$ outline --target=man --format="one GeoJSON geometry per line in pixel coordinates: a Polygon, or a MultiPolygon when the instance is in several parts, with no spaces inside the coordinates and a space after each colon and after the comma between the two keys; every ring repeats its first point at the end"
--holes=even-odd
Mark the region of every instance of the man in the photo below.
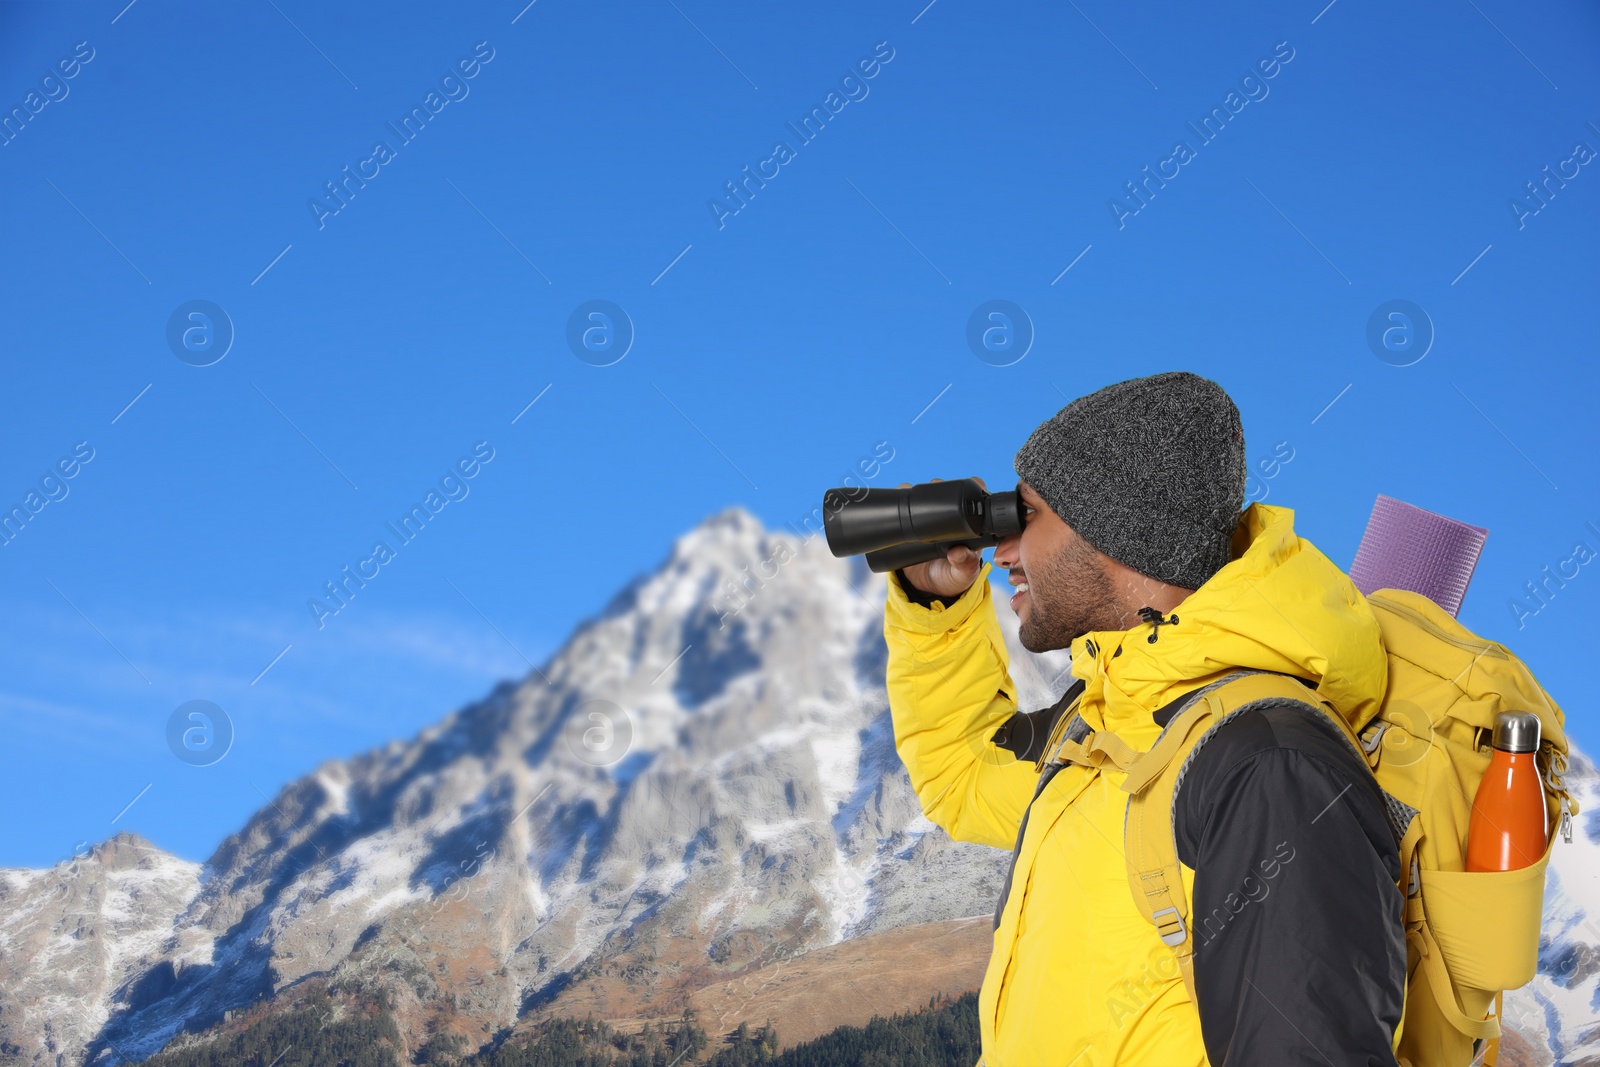
{"type": "Polygon", "coordinates": [[[1023,647],[1034,652],[1071,647],[1074,683],[1053,709],[1020,715],[987,575],[992,568],[968,548],[894,573],[887,598],[888,689],[897,747],[926,814],[954,838],[1015,850],[979,1004],[985,1067],[1392,1065],[1407,969],[1397,851],[1379,786],[1344,736],[1305,707],[1285,701],[1246,711],[1218,726],[1188,763],[1172,811],[1193,927],[1196,1004],[1189,997],[1170,949],[1135,906],[1125,871],[1123,775],[1112,766],[1036,765],[1051,732],[1075,713],[1086,729],[1111,732],[1138,752],[1148,750],[1189,694],[1241,667],[1295,676],[1350,718],[1382,701],[1388,666],[1376,619],[1349,577],[1294,530],[1291,509],[1257,503],[1240,513],[1246,475],[1240,415],[1220,385],[1185,371],[1117,382],[1069,404],[1035,431],[1014,458],[1025,529],[995,546],[994,564],[1008,569],[1023,647]]]}

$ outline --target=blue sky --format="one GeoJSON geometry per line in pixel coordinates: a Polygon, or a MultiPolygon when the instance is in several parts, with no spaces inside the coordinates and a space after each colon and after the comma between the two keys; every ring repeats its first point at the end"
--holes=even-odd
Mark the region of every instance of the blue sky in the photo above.
{"type": "Polygon", "coordinates": [[[8,508],[41,483],[54,496],[0,552],[0,715],[8,752],[0,865],[45,865],[124,828],[199,860],[290,778],[420,727],[527,670],[698,520],[733,503],[778,526],[803,514],[880,440],[895,450],[882,483],[977,474],[1004,486],[1017,445],[1068,399],[1132,376],[1186,368],[1222,382],[1241,408],[1252,461],[1292,447],[1265,499],[1295,508],[1299,531],[1347,568],[1379,492],[1490,528],[1462,621],[1524,657],[1566,710],[1579,744],[1600,749],[1589,701],[1600,566],[1587,565],[1520,627],[1508,602],[1583,541],[1600,551],[1593,423],[1600,207],[1600,13],[1590,4],[1464,0],[1394,9],[1356,0],[1183,9],[1101,3],[733,5],[697,0],[342,6],[275,0],[216,3],[0,3],[0,107],[25,109],[0,143],[0,190],[11,209],[0,254],[7,387],[0,399],[0,494],[8,508]],[[436,520],[319,630],[305,603],[464,459],[474,476],[446,482],[436,520]],[[235,724],[231,751],[213,767],[186,766],[167,749],[167,720],[188,700],[214,701],[235,724]],[[1034,337],[1022,359],[980,359],[966,343],[968,317],[991,299],[1021,307],[1034,337]],[[569,318],[595,299],[623,309],[634,335],[625,356],[578,358],[567,342],[569,318]],[[1433,341],[1417,362],[1369,347],[1368,318],[1393,299],[1421,307],[1433,341]],[[194,300],[220,307],[234,335],[222,359],[168,344],[168,321],[194,300]],[[807,141],[790,128],[816,107],[830,117],[807,141]],[[765,173],[742,204],[723,185],[765,173]],[[323,183],[367,174],[334,201],[323,183]],[[1545,197],[1511,206],[1550,173],[1545,197]],[[1209,141],[1193,129],[1218,108],[1209,141]]]}

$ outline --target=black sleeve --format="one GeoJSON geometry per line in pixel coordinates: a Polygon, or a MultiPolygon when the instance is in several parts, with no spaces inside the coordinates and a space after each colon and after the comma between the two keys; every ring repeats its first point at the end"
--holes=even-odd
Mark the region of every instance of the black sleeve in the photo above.
{"type": "Polygon", "coordinates": [[[1011,751],[1019,761],[1037,762],[1045,752],[1059,717],[1064,714],[1081,695],[1086,687],[1084,679],[1075,679],[1072,684],[1054,704],[1047,708],[1030,712],[1018,711],[1005,721],[991,737],[991,742],[998,747],[1011,751]]]}
{"type": "Polygon", "coordinates": [[[1391,1041],[1402,1011],[1406,966],[1398,851],[1380,787],[1344,738],[1305,707],[1281,705],[1243,713],[1220,728],[1195,752],[1178,794],[1174,824],[1180,860],[1194,870],[1192,935],[1195,939],[1195,984],[1204,1045],[1212,1067],[1256,1067],[1261,1064],[1396,1067],[1391,1041]]]}
{"type": "Polygon", "coordinates": [[[927,607],[931,607],[933,603],[938,602],[944,607],[948,607],[943,597],[922,591],[909,582],[902,567],[893,572],[911,602],[927,607]]]}

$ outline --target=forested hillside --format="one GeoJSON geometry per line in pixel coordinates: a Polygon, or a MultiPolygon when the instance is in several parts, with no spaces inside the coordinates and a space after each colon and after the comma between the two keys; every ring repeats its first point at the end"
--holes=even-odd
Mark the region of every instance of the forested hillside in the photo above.
{"type": "MultiPolygon", "coordinates": [[[[498,1046],[470,1054],[457,1041],[440,1034],[417,1051],[412,1063],[432,1067],[817,1067],[971,1067],[980,1053],[975,993],[954,1000],[932,1000],[926,1010],[873,1019],[864,1027],[847,1026],[780,1052],[774,1028],[742,1025],[722,1043],[710,1038],[688,1011],[682,1018],[626,1032],[601,1021],[564,1019],[543,1024],[532,1035],[502,1040],[498,1046]]],[[[214,1036],[163,1052],[143,1062],[145,1067],[401,1067],[397,1027],[383,1006],[361,1009],[319,993],[288,1013],[259,1010],[232,1021],[214,1036]]]]}

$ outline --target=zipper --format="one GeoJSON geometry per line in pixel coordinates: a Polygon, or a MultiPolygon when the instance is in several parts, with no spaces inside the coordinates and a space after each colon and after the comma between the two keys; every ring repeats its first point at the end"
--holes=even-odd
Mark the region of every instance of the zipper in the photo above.
{"type": "Polygon", "coordinates": [[[1461,638],[1442,629],[1424,615],[1407,605],[1383,596],[1375,594],[1367,599],[1379,602],[1386,607],[1399,613],[1416,623],[1433,636],[1462,650],[1474,652],[1480,655],[1491,654],[1496,658],[1506,659],[1508,655],[1504,647],[1497,642],[1475,641],[1461,638]]]}
{"type": "Polygon", "coordinates": [[[1564,844],[1571,844],[1573,838],[1572,827],[1572,815],[1576,813],[1576,807],[1565,785],[1564,777],[1567,766],[1567,758],[1548,741],[1541,741],[1541,747],[1546,753],[1546,770],[1544,776],[1544,783],[1556,799],[1560,816],[1558,827],[1564,844]]]}

